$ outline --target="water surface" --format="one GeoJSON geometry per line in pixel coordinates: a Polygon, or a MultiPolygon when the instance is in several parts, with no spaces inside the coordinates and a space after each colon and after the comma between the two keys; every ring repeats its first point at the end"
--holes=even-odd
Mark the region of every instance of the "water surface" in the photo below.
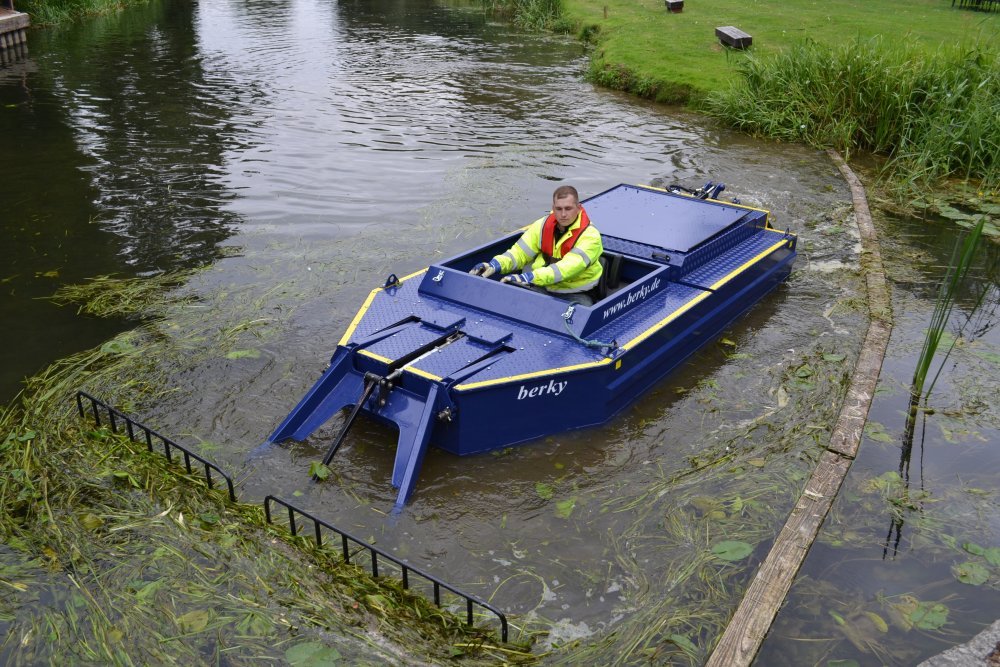
{"type": "MultiPolygon", "coordinates": [[[[0,70],[0,136],[20,167],[0,184],[4,232],[4,360],[0,390],[12,396],[21,378],[60,356],[98,343],[127,323],[96,321],[37,299],[61,284],[100,274],[139,275],[210,264],[187,289],[200,297],[160,327],[178,353],[161,361],[169,377],[166,397],[138,416],[239,473],[244,499],[258,501],[269,492],[289,499],[516,615],[518,630],[548,630],[539,643],[557,649],[552,661],[684,661],[670,637],[677,634],[703,650],[713,639],[790,509],[832,426],[845,373],[853,364],[864,323],[848,189],[825,154],[811,149],[751,140],[694,115],[595,89],[582,80],[586,57],[575,40],[519,33],[472,8],[432,2],[162,2],[62,30],[33,32],[28,59],[0,70]],[[746,202],[773,210],[775,224],[801,234],[800,259],[790,280],[624,414],[604,427],[560,435],[496,454],[462,458],[431,450],[410,505],[399,518],[386,516],[395,496],[389,482],[396,433],[370,421],[359,424],[337,455],[329,482],[313,485],[306,473],[338,429],[336,418],[306,443],[271,448],[259,459],[247,458],[315,380],[364,297],[390,273],[403,275],[525,224],[545,212],[554,186],[568,181],[588,197],[621,182],[698,185],[712,177],[746,202]],[[709,556],[711,547],[728,537],[752,543],[753,555],[732,565],[709,556]]],[[[768,645],[785,655],[788,641],[778,632],[768,645]]]]}

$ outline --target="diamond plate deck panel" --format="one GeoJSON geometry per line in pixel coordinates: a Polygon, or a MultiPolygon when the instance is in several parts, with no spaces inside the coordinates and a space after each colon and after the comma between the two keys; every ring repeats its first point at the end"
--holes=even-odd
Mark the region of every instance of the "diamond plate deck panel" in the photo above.
{"type": "Polygon", "coordinates": [[[683,280],[688,283],[707,288],[725,276],[770,247],[781,240],[785,235],[781,232],[766,230],[745,241],[684,276],[683,280]]]}
{"type": "Polygon", "coordinates": [[[418,324],[413,324],[405,329],[363,349],[391,360],[396,360],[442,336],[442,331],[428,328],[418,324]]]}
{"type": "Polygon", "coordinates": [[[461,338],[439,349],[410,366],[440,378],[447,377],[456,371],[472,363],[487,354],[493,347],[465,338],[461,338]]]}

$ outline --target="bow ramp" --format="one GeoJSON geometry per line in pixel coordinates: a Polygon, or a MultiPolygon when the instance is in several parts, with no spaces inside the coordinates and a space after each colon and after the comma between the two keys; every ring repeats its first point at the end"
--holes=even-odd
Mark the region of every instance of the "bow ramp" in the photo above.
{"type": "MultiPolygon", "coordinates": [[[[449,423],[456,407],[447,396],[451,387],[513,351],[502,344],[509,335],[501,335],[487,327],[464,327],[467,318],[459,315],[440,313],[422,318],[411,315],[392,325],[338,347],[326,371],[269,438],[270,442],[305,439],[342,409],[352,408],[322,463],[328,464],[343,441],[359,412],[397,425],[399,433],[392,478],[392,485],[399,490],[396,507],[407,503],[436,425],[449,423]],[[421,366],[433,368],[435,374],[421,370],[421,366]]],[[[392,275],[384,289],[391,289],[399,283],[392,275]]]]}

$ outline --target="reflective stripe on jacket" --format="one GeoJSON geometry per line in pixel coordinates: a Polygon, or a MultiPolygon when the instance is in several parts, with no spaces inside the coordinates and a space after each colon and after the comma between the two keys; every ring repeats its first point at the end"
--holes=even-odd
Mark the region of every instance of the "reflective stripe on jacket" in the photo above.
{"type": "Polygon", "coordinates": [[[549,216],[543,217],[531,224],[514,245],[506,252],[495,257],[502,267],[502,273],[510,273],[527,267],[533,274],[532,284],[545,287],[552,292],[584,292],[596,286],[602,273],[599,257],[604,252],[600,234],[593,224],[586,225],[571,247],[566,244],[583,224],[585,213],[581,207],[581,213],[562,236],[554,240],[552,251],[553,263],[547,264],[545,256],[541,251],[544,226],[549,216]],[[563,256],[563,248],[568,247],[568,251],[563,256]]]}

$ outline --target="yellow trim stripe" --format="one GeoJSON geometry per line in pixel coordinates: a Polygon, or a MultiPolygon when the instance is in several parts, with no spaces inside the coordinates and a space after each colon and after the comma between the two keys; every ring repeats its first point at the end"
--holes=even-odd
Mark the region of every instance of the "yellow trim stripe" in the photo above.
{"type": "Polygon", "coordinates": [[[524,380],[536,377],[547,376],[601,366],[610,363],[612,359],[603,359],[598,361],[568,366],[553,368],[524,374],[505,377],[466,384],[457,385],[456,389],[463,390],[524,380]]]}
{"type": "Polygon", "coordinates": [[[690,300],[641,334],[624,344],[622,348],[626,351],[637,345],[680,316],[702,301],[710,296],[710,292],[703,292],[690,300]]]}
{"type": "Polygon", "coordinates": [[[390,364],[393,360],[388,358],[369,351],[369,350],[362,349],[358,350],[358,354],[361,354],[376,360],[383,363],[390,364]]]}
{"type": "MultiPolygon", "coordinates": [[[[530,373],[465,384],[457,385],[456,389],[463,390],[513,382],[539,377],[596,367],[606,364],[611,363],[612,359],[604,359],[600,361],[542,370],[530,373]]],[[[621,349],[626,352],[633,348],[710,296],[711,292],[705,291],[690,300],[635,338],[622,345],[621,349]]],[[[783,239],[729,273],[711,286],[712,291],[716,289],[727,282],[783,245],[788,243],[788,239],[783,239]]]]}
{"type": "Polygon", "coordinates": [[[398,279],[400,284],[416,276],[426,272],[429,267],[424,268],[419,270],[398,279]]]}
{"type": "MultiPolygon", "coordinates": [[[[384,288],[376,288],[369,293],[369,295],[351,322],[338,344],[341,346],[346,345],[349,341],[361,320],[367,312],[376,296],[379,292],[384,291],[384,288]]],[[[429,267],[425,267],[399,279],[400,284],[409,279],[426,272],[429,267]]]]}
{"type": "MultiPolygon", "coordinates": [[[[402,370],[433,381],[440,381],[442,378],[417,368],[409,366],[405,366],[402,370]]],[[[360,349],[358,353],[385,364],[391,364],[393,360],[364,349],[360,349]]]]}
{"type": "Polygon", "coordinates": [[[368,310],[377,294],[383,289],[377,288],[370,292],[366,300],[353,319],[338,344],[339,346],[343,346],[347,344],[361,320],[368,310]]]}
{"type": "Polygon", "coordinates": [[[430,373],[414,367],[404,367],[403,370],[418,376],[434,381],[439,381],[443,379],[439,376],[437,376],[430,373]]]}

